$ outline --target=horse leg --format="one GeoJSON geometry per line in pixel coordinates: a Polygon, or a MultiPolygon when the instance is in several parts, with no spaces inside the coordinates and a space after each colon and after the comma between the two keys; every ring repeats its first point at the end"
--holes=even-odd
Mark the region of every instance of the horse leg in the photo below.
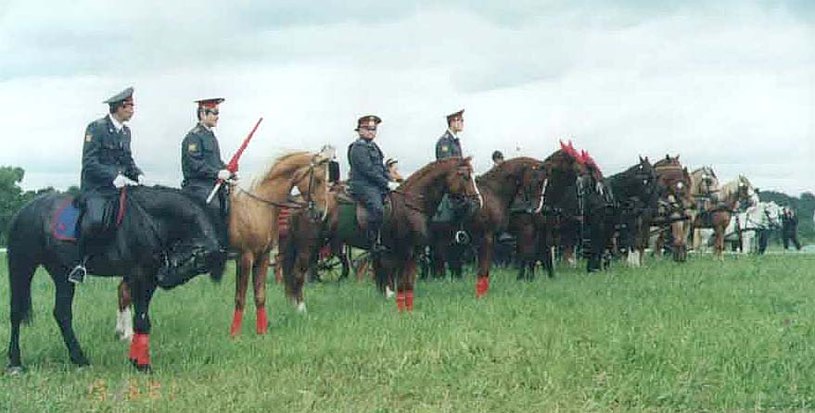
{"type": "Polygon", "coordinates": [[[476,284],[476,298],[482,298],[487,294],[489,287],[489,272],[492,261],[494,237],[492,233],[486,233],[482,239],[482,243],[479,249],[479,255],[478,264],[479,268],[477,276],[478,278],[476,284]]]}
{"type": "Polygon", "coordinates": [[[79,344],[72,326],[72,305],[74,294],[74,284],[70,283],[62,274],[68,274],[69,268],[61,266],[48,266],[47,268],[55,284],[55,302],[53,314],[69,353],[71,361],[78,366],[87,366],[89,363],[79,344]]]}
{"type": "Polygon", "coordinates": [[[133,337],[132,315],[131,308],[132,300],[129,288],[123,279],[119,284],[117,289],[118,303],[117,319],[115,331],[115,337],[123,341],[128,341],[133,337]]]}
{"type": "Polygon", "coordinates": [[[266,297],[266,290],[265,285],[267,276],[269,261],[269,251],[258,257],[255,261],[253,269],[253,285],[256,314],[256,331],[258,335],[265,335],[268,329],[268,319],[265,305],[266,297]]]}
{"type": "Polygon", "coordinates": [[[10,321],[11,327],[8,351],[8,358],[9,360],[7,370],[8,374],[16,374],[22,372],[21,353],[19,344],[20,334],[20,327],[23,322],[30,320],[31,314],[31,284],[33,276],[38,265],[27,257],[17,257],[17,252],[7,256],[8,264],[10,287],[10,321]]]}
{"type": "Polygon", "coordinates": [[[236,337],[241,332],[243,313],[245,306],[247,288],[248,288],[249,273],[253,267],[254,259],[252,252],[246,251],[241,256],[237,263],[236,270],[235,306],[234,310],[232,323],[230,329],[230,337],[236,337]]]}
{"type": "Polygon", "coordinates": [[[416,273],[416,264],[415,259],[411,258],[406,263],[401,275],[400,280],[404,284],[405,304],[405,308],[408,312],[412,312],[414,307],[414,289],[416,273]]]}
{"type": "Polygon", "coordinates": [[[134,274],[126,279],[133,298],[134,315],[133,319],[134,331],[129,354],[129,359],[137,370],[141,372],[151,372],[149,344],[149,337],[151,326],[149,315],[149,305],[156,287],[154,282],[147,280],[148,276],[142,271],[138,271],[134,274]]]}

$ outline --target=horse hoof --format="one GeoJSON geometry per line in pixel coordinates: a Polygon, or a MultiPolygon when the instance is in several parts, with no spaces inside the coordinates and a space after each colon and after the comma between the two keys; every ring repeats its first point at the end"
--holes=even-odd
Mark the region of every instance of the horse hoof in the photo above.
{"type": "Polygon", "coordinates": [[[136,370],[140,373],[146,374],[150,374],[152,373],[152,369],[150,364],[142,365],[137,364],[134,360],[131,360],[131,363],[136,370]]]}
{"type": "Polygon", "coordinates": [[[15,376],[20,375],[24,373],[24,368],[21,366],[7,366],[6,370],[6,374],[10,376],[15,376]]]}
{"type": "Polygon", "coordinates": [[[77,359],[73,359],[71,360],[73,364],[80,368],[86,367],[90,366],[90,362],[83,356],[83,357],[77,359]]]}

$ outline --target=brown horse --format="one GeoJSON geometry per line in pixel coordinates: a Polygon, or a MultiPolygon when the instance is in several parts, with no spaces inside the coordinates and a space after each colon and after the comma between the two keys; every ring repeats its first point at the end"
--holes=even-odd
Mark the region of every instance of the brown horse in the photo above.
{"type": "MultiPolygon", "coordinates": [[[[384,223],[381,232],[381,242],[387,248],[385,252],[372,254],[374,271],[379,289],[383,291],[386,285],[396,285],[398,310],[413,311],[413,291],[416,275],[415,257],[428,240],[428,222],[445,193],[479,199],[479,204],[483,203],[474,179],[470,158],[454,157],[432,162],[413,174],[388,196],[384,223]]],[[[299,308],[304,308],[303,284],[314,254],[325,243],[339,242],[358,248],[369,249],[364,226],[357,224],[354,215],[358,206],[348,203],[345,196],[337,192],[329,192],[327,199],[327,214],[325,219],[318,219],[299,212],[292,215],[290,225],[290,235],[285,246],[284,273],[287,294],[299,308]]]]}
{"type": "Polygon", "coordinates": [[[540,259],[550,278],[554,275],[552,249],[562,238],[558,236],[566,227],[573,228],[578,216],[578,207],[576,183],[579,177],[586,175],[588,171],[580,155],[574,148],[570,141],[568,145],[561,142],[561,149],[554,152],[543,161],[543,189],[538,200],[534,200],[534,207],[528,206],[513,209],[510,219],[510,232],[516,236],[519,271],[518,279],[533,279],[536,262],[540,259]]]}
{"type": "Polygon", "coordinates": [[[690,175],[679,161],[679,155],[673,157],[667,156],[655,163],[654,167],[660,187],[660,197],[658,215],[651,223],[661,228],[655,252],[661,251],[664,238],[669,227],[672,238],[672,245],[673,259],[678,262],[684,262],[687,258],[687,249],[686,240],[690,216],[689,209],[691,205],[690,190],[691,182],[690,175]]]}
{"type": "MultiPolygon", "coordinates": [[[[463,226],[475,243],[477,250],[477,262],[478,262],[476,295],[480,298],[487,293],[489,285],[489,274],[493,258],[495,236],[508,230],[511,206],[516,197],[534,204],[533,208],[540,210],[542,199],[541,195],[546,181],[544,166],[542,161],[528,157],[519,157],[504,161],[476,179],[476,183],[484,201],[483,207],[465,220],[463,226]]],[[[435,222],[431,224],[435,241],[433,250],[443,257],[446,248],[452,244],[452,234],[458,226],[448,222],[435,222]]]]}
{"type": "MultiPolygon", "coordinates": [[[[305,199],[299,208],[309,210],[312,214],[319,209],[325,210],[327,186],[329,171],[328,166],[334,155],[334,148],[324,147],[322,151],[313,153],[303,151],[290,153],[278,158],[264,174],[247,190],[235,185],[231,186],[229,218],[229,238],[231,249],[237,252],[235,306],[230,332],[231,336],[236,336],[241,330],[250,273],[252,274],[256,315],[256,334],[266,334],[268,327],[268,318],[265,306],[267,277],[270,251],[278,244],[278,215],[282,207],[298,207],[287,202],[292,188],[296,186],[305,199]]],[[[132,333],[128,321],[130,301],[128,288],[123,283],[119,288],[119,314],[115,333],[123,339],[132,333]]]]}
{"type": "MultiPolygon", "coordinates": [[[[724,241],[726,230],[730,222],[732,215],[738,211],[742,204],[751,205],[755,190],[745,176],[740,175],[738,179],[727,183],[718,189],[719,194],[713,200],[706,208],[696,213],[692,221],[692,225],[694,229],[705,228],[713,228],[715,238],[714,245],[714,255],[721,260],[723,259],[724,241]]],[[[696,230],[694,233],[694,246],[697,247],[696,230]]]]}

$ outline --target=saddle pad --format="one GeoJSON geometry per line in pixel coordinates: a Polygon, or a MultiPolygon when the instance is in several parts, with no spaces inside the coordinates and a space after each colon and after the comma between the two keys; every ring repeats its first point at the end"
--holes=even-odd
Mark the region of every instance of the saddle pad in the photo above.
{"type": "Polygon", "coordinates": [[[52,233],[55,238],[62,241],[76,241],[78,236],[77,229],[77,222],[79,217],[80,211],[73,203],[73,197],[68,197],[61,203],[52,216],[52,233]]]}

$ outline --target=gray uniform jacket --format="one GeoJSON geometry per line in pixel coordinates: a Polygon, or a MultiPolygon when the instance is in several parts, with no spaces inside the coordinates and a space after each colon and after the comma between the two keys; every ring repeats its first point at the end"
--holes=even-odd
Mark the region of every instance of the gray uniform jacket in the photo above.
{"type": "Polygon", "coordinates": [[[118,132],[108,115],[89,124],[86,129],[83,147],[80,190],[84,192],[88,191],[111,192],[117,191],[112,182],[119,173],[131,179],[137,180],[142,171],[137,167],[133,159],[130,145],[131,141],[131,131],[126,125],[118,132]]]}
{"type": "Polygon", "coordinates": [[[438,140],[436,146],[436,159],[438,160],[456,156],[461,158],[462,152],[459,138],[453,136],[453,135],[448,129],[438,140]]]}

